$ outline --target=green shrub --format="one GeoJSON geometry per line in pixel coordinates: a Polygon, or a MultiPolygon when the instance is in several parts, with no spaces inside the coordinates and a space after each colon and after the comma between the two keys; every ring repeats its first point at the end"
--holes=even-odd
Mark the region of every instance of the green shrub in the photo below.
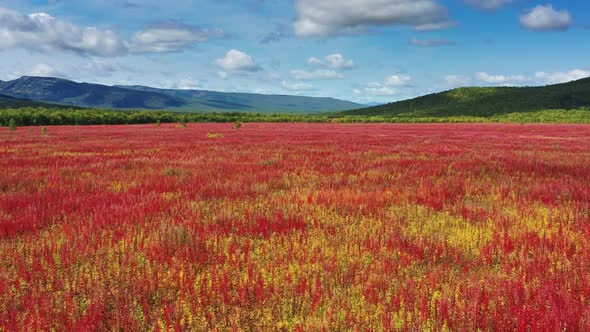
{"type": "Polygon", "coordinates": [[[8,121],[8,126],[10,131],[15,131],[17,128],[16,122],[14,118],[10,118],[9,123],[8,121]]]}

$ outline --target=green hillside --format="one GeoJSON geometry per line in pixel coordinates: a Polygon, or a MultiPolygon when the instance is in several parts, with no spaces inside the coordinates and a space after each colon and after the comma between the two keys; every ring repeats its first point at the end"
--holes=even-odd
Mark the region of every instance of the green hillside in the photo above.
{"type": "Polygon", "coordinates": [[[361,116],[419,117],[479,116],[483,117],[520,112],[529,112],[548,109],[577,109],[590,107],[590,77],[576,81],[561,84],[538,87],[477,87],[461,88],[407,100],[374,107],[365,108],[337,113],[342,116],[354,115],[361,116]]]}

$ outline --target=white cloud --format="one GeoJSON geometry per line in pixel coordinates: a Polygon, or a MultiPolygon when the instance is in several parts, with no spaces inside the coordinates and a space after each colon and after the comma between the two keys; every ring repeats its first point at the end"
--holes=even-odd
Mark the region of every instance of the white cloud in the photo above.
{"type": "Polygon", "coordinates": [[[463,76],[459,75],[448,75],[444,77],[444,81],[446,86],[454,88],[457,87],[464,87],[470,85],[471,85],[472,81],[470,77],[463,76]]]}
{"type": "Polygon", "coordinates": [[[458,87],[472,85],[473,82],[478,82],[481,84],[490,86],[512,86],[535,85],[543,85],[564,83],[585,78],[590,76],[590,70],[576,69],[563,72],[558,71],[554,72],[539,71],[532,75],[513,75],[491,74],[484,72],[477,72],[472,77],[456,75],[448,75],[444,77],[445,87],[458,87]]]}
{"type": "Polygon", "coordinates": [[[297,18],[294,24],[295,35],[302,37],[323,36],[334,34],[352,33],[361,31],[371,26],[400,25],[409,26],[419,30],[428,30],[445,28],[450,26],[447,9],[433,0],[349,0],[345,1],[339,0],[295,0],[295,6],[297,18]]]}
{"type": "Polygon", "coordinates": [[[534,75],[536,79],[543,82],[547,84],[553,84],[564,83],[588,77],[590,77],[590,71],[578,69],[576,69],[566,72],[538,72],[534,75]]]}
{"type": "Polygon", "coordinates": [[[455,45],[455,43],[451,41],[443,39],[421,39],[413,38],[409,41],[410,45],[422,47],[433,47],[450,46],[455,45]]]}
{"type": "Polygon", "coordinates": [[[191,78],[183,78],[181,79],[170,79],[163,82],[160,82],[156,85],[160,87],[165,89],[186,90],[198,90],[202,89],[201,82],[198,81],[191,78]]]}
{"type": "Polygon", "coordinates": [[[391,75],[385,79],[384,85],[387,86],[408,86],[410,83],[412,78],[408,75],[391,75]]]}
{"type": "Polygon", "coordinates": [[[40,63],[31,68],[28,74],[28,75],[32,76],[45,77],[63,77],[67,76],[65,75],[50,65],[42,63],[40,63]]]}
{"type": "Polygon", "coordinates": [[[217,74],[218,77],[225,80],[225,78],[226,80],[228,76],[227,72],[223,71],[218,71],[217,74]]]}
{"type": "Polygon", "coordinates": [[[305,81],[316,80],[329,80],[342,79],[343,75],[333,70],[317,70],[313,71],[297,70],[292,70],[291,73],[294,79],[299,80],[305,81]]]}
{"type": "Polygon", "coordinates": [[[568,10],[560,10],[562,11],[555,10],[551,4],[544,5],[546,6],[540,5],[535,7],[527,11],[520,16],[520,22],[522,26],[530,30],[537,31],[563,31],[568,29],[575,23],[568,10]]]}
{"type": "Polygon", "coordinates": [[[261,68],[257,65],[252,57],[246,53],[235,49],[232,49],[226,53],[225,57],[216,60],[216,64],[226,72],[250,72],[259,71],[261,68]]]}
{"type": "Polygon", "coordinates": [[[457,25],[457,23],[453,21],[444,21],[446,22],[434,23],[429,23],[421,25],[414,27],[415,30],[420,32],[431,31],[446,29],[451,28],[457,25]]]}
{"type": "Polygon", "coordinates": [[[514,85],[518,83],[523,83],[529,81],[530,79],[522,75],[495,75],[489,74],[485,72],[479,72],[475,74],[476,79],[484,83],[492,85],[514,85]]]}
{"type": "Polygon", "coordinates": [[[36,13],[25,15],[18,12],[0,7],[0,48],[21,48],[37,50],[68,51],[86,55],[109,56],[117,56],[125,53],[125,47],[116,34],[110,30],[102,30],[95,27],[81,27],[58,19],[46,13],[36,13]]]}
{"type": "Polygon", "coordinates": [[[337,54],[332,54],[325,56],[323,60],[318,58],[312,57],[308,59],[308,64],[312,65],[316,65],[323,66],[328,68],[337,69],[353,69],[355,65],[354,61],[350,59],[346,59],[341,53],[335,53],[337,54]]]}
{"type": "Polygon", "coordinates": [[[26,15],[16,11],[0,7],[0,49],[19,48],[40,51],[53,51],[72,52],[84,55],[107,57],[122,56],[132,53],[156,53],[180,51],[193,46],[197,43],[204,42],[212,38],[222,37],[224,34],[222,30],[205,30],[187,25],[175,23],[164,23],[152,25],[135,33],[129,40],[125,40],[111,30],[88,26],[81,26],[58,19],[46,13],[35,13],[26,15]]]}
{"type": "Polygon", "coordinates": [[[381,85],[382,84],[376,83],[371,83],[366,87],[364,89],[366,94],[372,96],[392,96],[398,93],[397,92],[397,91],[389,87],[381,85]]]}
{"type": "Polygon", "coordinates": [[[353,92],[354,94],[359,95],[364,94],[368,96],[390,96],[397,95],[399,91],[394,88],[401,88],[408,87],[412,79],[411,76],[402,74],[397,74],[386,77],[381,83],[377,82],[372,82],[365,85],[362,90],[358,89],[354,89],[353,92]]]}
{"type": "Polygon", "coordinates": [[[212,38],[222,37],[225,33],[221,30],[209,30],[201,29],[187,25],[172,23],[161,24],[153,25],[135,33],[131,40],[127,44],[130,52],[137,53],[154,53],[175,52],[180,51],[193,46],[199,43],[205,42],[212,38]]]}
{"type": "Polygon", "coordinates": [[[281,81],[281,86],[285,89],[291,91],[306,91],[313,90],[313,85],[308,83],[289,83],[285,81],[281,81]]]}
{"type": "Polygon", "coordinates": [[[465,0],[466,3],[470,5],[479,9],[488,10],[493,10],[512,3],[516,1],[517,0],[465,0]]]}
{"type": "Polygon", "coordinates": [[[191,79],[192,78],[185,78],[178,81],[175,88],[177,89],[184,90],[196,90],[201,89],[201,84],[199,81],[191,79]]]}

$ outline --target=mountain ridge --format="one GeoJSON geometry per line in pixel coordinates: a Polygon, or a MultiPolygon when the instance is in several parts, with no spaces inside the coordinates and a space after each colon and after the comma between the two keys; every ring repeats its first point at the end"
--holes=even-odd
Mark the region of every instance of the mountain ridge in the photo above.
{"type": "MultiPolygon", "coordinates": [[[[56,108],[63,108],[63,105],[52,104],[34,101],[26,99],[17,98],[9,95],[0,94],[0,109],[13,108],[33,107],[56,108]]],[[[0,80],[0,85],[2,83],[0,80]]]]}
{"type": "Polygon", "coordinates": [[[0,93],[14,97],[36,101],[61,104],[70,106],[115,109],[136,109],[167,110],[185,112],[264,112],[307,113],[323,113],[354,109],[358,108],[363,105],[328,97],[312,97],[285,95],[270,95],[247,93],[222,92],[203,90],[183,90],[154,88],[145,86],[126,86],[120,85],[110,86],[92,83],[77,82],[60,78],[48,77],[24,76],[15,80],[0,83],[0,93]]]}

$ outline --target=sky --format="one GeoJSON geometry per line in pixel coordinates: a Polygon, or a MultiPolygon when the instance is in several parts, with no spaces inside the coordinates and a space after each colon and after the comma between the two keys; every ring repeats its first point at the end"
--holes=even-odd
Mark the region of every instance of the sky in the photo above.
{"type": "Polygon", "coordinates": [[[142,85],[166,88],[334,97],[361,103],[380,103],[400,100],[462,86],[527,86],[559,83],[590,76],[590,1],[582,0],[166,0],[0,0],[0,80],[12,80],[24,75],[60,77],[80,82],[91,82],[112,85],[142,85]]]}

